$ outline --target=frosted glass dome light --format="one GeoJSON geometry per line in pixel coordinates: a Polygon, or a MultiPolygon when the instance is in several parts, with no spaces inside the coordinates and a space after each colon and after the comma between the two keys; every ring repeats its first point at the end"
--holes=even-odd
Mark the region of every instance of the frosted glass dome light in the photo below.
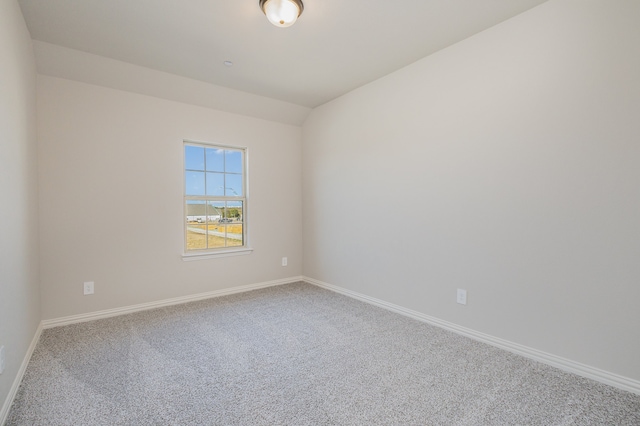
{"type": "Polygon", "coordinates": [[[270,22],[274,25],[280,27],[288,27],[294,24],[299,16],[300,16],[304,8],[303,4],[301,0],[260,0],[260,6],[270,22]]]}

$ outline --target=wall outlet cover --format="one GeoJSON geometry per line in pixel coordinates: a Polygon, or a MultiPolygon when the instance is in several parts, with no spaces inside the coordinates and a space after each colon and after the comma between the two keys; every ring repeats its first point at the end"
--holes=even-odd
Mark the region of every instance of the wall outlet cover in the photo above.
{"type": "Polygon", "coordinates": [[[5,348],[6,347],[2,346],[0,348],[0,374],[2,374],[5,368],[5,348]]]}
{"type": "Polygon", "coordinates": [[[457,303],[465,305],[467,304],[467,294],[466,290],[462,289],[457,289],[457,303]]]}
{"type": "Polygon", "coordinates": [[[89,295],[94,294],[94,282],[90,281],[92,282],[84,282],[84,295],[89,295]]]}

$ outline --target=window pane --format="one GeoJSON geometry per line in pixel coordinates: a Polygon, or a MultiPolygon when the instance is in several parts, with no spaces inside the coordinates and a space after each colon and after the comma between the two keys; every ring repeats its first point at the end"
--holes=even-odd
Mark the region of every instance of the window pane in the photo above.
{"type": "Polygon", "coordinates": [[[243,201],[231,201],[227,203],[227,217],[233,220],[234,223],[239,222],[243,222],[243,201]]]}
{"type": "Polygon", "coordinates": [[[204,148],[200,147],[185,145],[185,168],[189,170],[204,170],[204,148]]]}
{"type": "Polygon", "coordinates": [[[206,173],[206,195],[213,196],[220,196],[224,195],[224,175],[221,173],[206,173]]]}
{"type": "Polygon", "coordinates": [[[242,175],[236,174],[226,174],[225,176],[226,180],[225,185],[225,196],[243,196],[242,185],[242,175]]]}
{"type": "Polygon", "coordinates": [[[186,195],[205,195],[205,172],[196,172],[186,171],[185,174],[185,191],[186,195]]]}
{"type": "Polygon", "coordinates": [[[207,171],[224,172],[224,150],[215,148],[206,148],[206,167],[207,171]]]}
{"type": "Polygon", "coordinates": [[[227,202],[226,209],[226,218],[227,246],[241,246],[244,244],[243,237],[243,202],[239,201],[237,202],[227,202]]]}
{"type": "Polygon", "coordinates": [[[208,204],[208,213],[210,222],[208,224],[208,248],[216,248],[225,247],[225,232],[224,225],[220,222],[222,219],[225,211],[224,202],[213,202],[208,204]]]}
{"type": "Polygon", "coordinates": [[[208,220],[213,223],[214,222],[218,222],[223,216],[224,206],[224,202],[209,202],[207,209],[208,220]]]}
{"type": "Polygon", "coordinates": [[[225,153],[225,172],[230,173],[242,173],[242,152],[238,151],[234,151],[226,150],[225,153]]]}
{"type": "Polygon", "coordinates": [[[227,246],[243,246],[243,227],[242,223],[227,225],[227,246]]]}
{"type": "Polygon", "coordinates": [[[206,249],[207,240],[206,239],[206,206],[204,201],[194,201],[190,200],[186,202],[186,222],[187,232],[186,236],[187,242],[187,250],[191,250],[206,249]]]}

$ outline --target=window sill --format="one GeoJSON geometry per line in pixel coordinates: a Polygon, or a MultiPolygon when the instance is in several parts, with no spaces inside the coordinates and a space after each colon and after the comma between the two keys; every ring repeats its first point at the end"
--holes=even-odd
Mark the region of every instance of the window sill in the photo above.
{"type": "Polygon", "coordinates": [[[193,261],[210,259],[217,258],[234,256],[249,255],[253,250],[252,248],[244,247],[245,248],[227,250],[215,252],[197,253],[182,254],[182,261],[193,261]]]}

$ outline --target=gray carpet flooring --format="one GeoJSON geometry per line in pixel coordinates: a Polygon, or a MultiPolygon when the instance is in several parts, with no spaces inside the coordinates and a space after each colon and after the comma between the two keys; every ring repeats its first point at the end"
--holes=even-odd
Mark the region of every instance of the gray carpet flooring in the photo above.
{"type": "Polygon", "coordinates": [[[36,348],[8,417],[9,425],[640,425],[640,396],[585,379],[414,320],[305,283],[297,283],[117,317],[45,330],[36,348]]]}

